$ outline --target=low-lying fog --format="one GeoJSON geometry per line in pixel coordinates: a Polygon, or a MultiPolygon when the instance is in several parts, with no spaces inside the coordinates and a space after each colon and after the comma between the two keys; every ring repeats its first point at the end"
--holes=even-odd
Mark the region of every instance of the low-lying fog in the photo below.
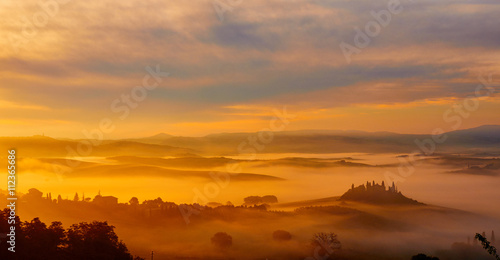
{"type": "Polygon", "coordinates": [[[224,256],[239,259],[303,259],[310,255],[310,242],[315,232],[334,232],[339,235],[345,259],[408,259],[419,252],[441,252],[440,256],[451,255],[451,259],[458,259],[448,252],[438,250],[449,250],[453,242],[465,242],[477,232],[496,230],[500,228],[500,208],[496,207],[500,195],[498,169],[498,159],[484,160],[473,158],[451,156],[443,157],[418,157],[419,162],[412,173],[397,183],[399,190],[408,197],[430,205],[428,206],[372,206],[350,202],[340,202],[335,199],[352,187],[371,181],[391,183],[385,177],[387,172],[398,173],[398,167],[404,158],[396,154],[262,154],[255,158],[241,156],[230,158],[213,157],[209,158],[195,157],[191,158],[111,157],[72,158],[81,162],[73,168],[58,167],[59,171],[55,172],[54,164],[64,165],[65,159],[49,158],[21,158],[18,162],[17,191],[26,193],[31,187],[52,195],[54,199],[59,195],[72,201],[76,191],[80,197],[92,198],[99,193],[117,197],[120,203],[127,203],[131,197],[138,197],[140,202],[160,197],[165,201],[181,203],[231,202],[235,205],[241,205],[245,197],[256,195],[276,195],[280,203],[271,205],[271,210],[283,210],[284,212],[259,211],[242,208],[234,208],[222,214],[206,215],[188,225],[180,218],[170,217],[180,213],[176,207],[173,212],[162,211],[156,215],[146,208],[138,210],[131,206],[118,205],[108,209],[81,202],[38,204],[20,205],[19,213],[24,221],[39,216],[44,222],[62,221],[65,226],[82,221],[105,220],[116,226],[116,232],[134,254],[146,257],[154,250],[159,259],[179,259],[170,257],[224,256]],[[233,239],[233,246],[223,253],[215,250],[209,239],[220,231],[229,233],[233,239]],[[292,239],[284,243],[273,241],[271,233],[279,228],[292,233],[292,239]],[[294,212],[299,207],[319,205],[306,201],[329,197],[324,204],[332,207],[294,212]],[[241,167],[241,174],[232,174],[227,183],[224,175],[210,175],[210,172],[227,171],[227,165],[241,167]],[[482,217],[441,207],[458,209],[486,215],[482,217]]]}
{"type": "MultiPolygon", "coordinates": [[[[315,199],[342,195],[352,184],[359,185],[372,180],[379,182],[386,180],[384,173],[389,172],[398,173],[399,160],[396,154],[259,154],[256,161],[240,161],[241,172],[255,174],[255,177],[241,178],[235,175],[230,178],[227,186],[223,175],[219,183],[207,175],[211,171],[226,171],[226,164],[216,167],[193,167],[189,165],[168,168],[183,171],[196,171],[196,174],[182,176],[175,172],[165,175],[161,172],[152,174],[150,168],[142,168],[145,164],[132,161],[123,162],[97,157],[77,159],[95,164],[86,171],[71,169],[61,174],[55,174],[50,162],[33,159],[23,159],[19,163],[18,191],[24,192],[33,187],[45,192],[51,192],[54,197],[59,194],[64,198],[73,198],[75,192],[93,198],[100,190],[102,195],[110,195],[118,197],[120,202],[128,202],[131,197],[136,196],[140,201],[160,197],[165,201],[180,203],[192,203],[198,190],[208,201],[224,203],[230,201],[237,205],[243,203],[243,198],[252,195],[276,195],[280,202],[286,202],[315,199]],[[293,162],[274,160],[283,158],[320,158],[320,164],[312,164],[301,161],[293,162]],[[106,168],[98,168],[104,165],[132,166],[114,169],[112,173],[106,168]],[[331,163],[343,160],[354,164],[323,165],[322,162],[331,163]],[[284,179],[265,179],[266,175],[284,179]]],[[[456,164],[433,163],[429,160],[424,160],[414,168],[413,173],[398,183],[399,188],[406,196],[425,203],[487,214],[500,217],[500,208],[494,206],[500,196],[500,177],[493,175],[478,175],[448,172],[468,167],[465,162],[456,164]]],[[[243,160],[250,157],[241,155],[233,158],[243,160]]],[[[203,204],[203,199],[196,201],[203,204]]]]}

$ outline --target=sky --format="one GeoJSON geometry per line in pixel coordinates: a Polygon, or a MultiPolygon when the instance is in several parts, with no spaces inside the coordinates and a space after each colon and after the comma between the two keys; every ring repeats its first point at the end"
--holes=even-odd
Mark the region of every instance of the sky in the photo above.
{"type": "Polygon", "coordinates": [[[498,88],[500,65],[500,3],[496,0],[399,0],[189,0],[114,1],[106,0],[0,0],[0,124],[0,136],[28,136],[40,134],[56,137],[83,138],[83,132],[98,128],[103,119],[112,123],[113,129],[105,138],[118,138],[148,136],[163,132],[176,135],[197,136],[222,132],[253,132],[268,127],[276,109],[286,110],[295,116],[285,130],[312,129],[387,131],[403,133],[429,133],[437,127],[447,130],[453,130],[449,120],[445,119],[447,111],[467,101],[478,105],[464,114],[453,113],[463,118],[458,128],[468,128],[486,124],[499,124],[500,99],[494,94],[469,101],[467,97],[476,97],[476,87],[480,85],[498,88]],[[345,46],[349,46],[350,53],[346,54],[345,46]]]}

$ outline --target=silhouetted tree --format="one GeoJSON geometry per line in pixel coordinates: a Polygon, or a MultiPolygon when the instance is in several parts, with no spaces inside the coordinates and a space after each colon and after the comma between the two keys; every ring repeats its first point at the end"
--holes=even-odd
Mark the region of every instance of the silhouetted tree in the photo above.
{"type": "Polygon", "coordinates": [[[29,189],[27,194],[25,195],[25,199],[30,202],[34,202],[42,200],[43,196],[43,192],[39,191],[38,189],[32,188],[30,189],[29,189]]]}
{"type": "Polygon", "coordinates": [[[75,195],[73,201],[78,202],[79,201],[79,197],[78,193],[75,193],[75,195]]]}
{"type": "Polygon", "coordinates": [[[341,249],[341,244],[339,240],[338,241],[337,236],[336,234],[331,232],[329,233],[320,232],[313,235],[313,238],[311,242],[311,246],[313,247],[313,250],[319,249],[317,253],[320,255],[325,256],[333,254],[336,251],[341,249]]]}
{"type": "MultiPolygon", "coordinates": [[[[498,260],[500,260],[500,256],[498,255],[495,247],[490,245],[490,243],[486,238],[485,236],[478,233],[476,233],[475,238],[476,239],[481,243],[483,247],[489,254],[493,256],[498,260]]],[[[484,235],[484,232],[483,233],[484,235]]]]}
{"type": "MultiPolygon", "coordinates": [[[[16,235],[16,248],[23,246],[23,236],[21,228],[21,223],[18,215],[13,218],[9,219],[10,215],[10,209],[6,208],[0,212],[0,234],[8,234],[10,231],[11,224],[9,224],[9,220],[15,220],[15,226],[14,224],[16,235]]],[[[9,236],[5,237],[0,236],[0,259],[19,259],[16,254],[19,252],[13,253],[7,250],[11,246],[6,242],[11,239],[9,236]]]]}
{"type": "Polygon", "coordinates": [[[62,255],[62,248],[61,246],[64,241],[65,236],[64,229],[61,222],[54,222],[47,228],[46,224],[40,221],[39,218],[35,218],[30,222],[24,222],[21,227],[23,235],[23,252],[21,252],[27,256],[27,259],[49,259],[52,257],[62,255]]]}
{"type": "Polygon", "coordinates": [[[262,197],[262,203],[276,203],[278,202],[278,198],[276,196],[272,195],[267,195],[262,197]]]}
{"type": "Polygon", "coordinates": [[[262,202],[262,198],[259,196],[251,196],[244,198],[244,200],[245,204],[250,205],[254,205],[263,203],[262,202]]]}
{"type": "Polygon", "coordinates": [[[131,206],[135,206],[139,205],[139,201],[137,197],[132,197],[129,201],[129,203],[131,206]]]}
{"type": "MultiPolygon", "coordinates": [[[[62,260],[99,260],[103,259],[124,260],[145,260],[138,257],[134,259],[123,242],[119,241],[117,236],[114,232],[114,227],[107,224],[107,222],[93,222],[89,224],[84,222],[79,224],[73,225],[66,231],[63,227],[61,222],[53,222],[48,228],[45,223],[41,222],[39,218],[35,218],[29,222],[21,222],[17,216],[15,217],[16,247],[16,253],[8,251],[9,244],[0,237],[0,259],[19,260],[47,260],[51,259],[62,260]]],[[[9,219],[10,213],[10,209],[4,209],[0,214],[0,233],[9,233],[10,227],[9,219]]]]}
{"type": "Polygon", "coordinates": [[[68,251],[71,255],[73,259],[83,260],[90,259],[105,259],[130,260],[133,258],[129,253],[127,248],[118,238],[114,231],[114,226],[108,225],[108,222],[101,222],[95,221],[89,224],[89,223],[84,222],[72,225],[67,231],[68,251]]]}
{"type": "Polygon", "coordinates": [[[220,249],[224,249],[228,248],[232,246],[232,237],[226,233],[224,232],[217,232],[211,239],[211,243],[215,246],[220,249]]]}
{"type": "Polygon", "coordinates": [[[146,206],[146,207],[151,209],[152,208],[160,208],[163,203],[163,201],[159,196],[157,199],[151,200],[145,200],[142,204],[146,206]]]}

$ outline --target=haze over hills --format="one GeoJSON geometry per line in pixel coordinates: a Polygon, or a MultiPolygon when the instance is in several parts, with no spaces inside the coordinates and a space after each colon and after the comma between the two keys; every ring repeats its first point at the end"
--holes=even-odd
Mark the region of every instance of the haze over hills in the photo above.
{"type": "MultiPolygon", "coordinates": [[[[0,147],[7,149],[14,147],[23,151],[24,156],[66,156],[73,151],[77,151],[80,142],[92,143],[92,150],[89,154],[80,152],[78,156],[100,156],[104,155],[125,156],[162,156],[229,155],[260,152],[271,153],[347,153],[352,152],[379,153],[383,152],[400,153],[409,153],[419,149],[417,142],[432,141],[432,135],[401,134],[385,132],[342,131],[324,130],[303,130],[301,131],[293,131],[275,132],[271,135],[263,137],[256,133],[229,133],[213,134],[202,137],[190,137],[174,136],[163,133],[144,138],[119,140],[90,141],[80,140],[57,139],[41,136],[0,138],[0,147]],[[264,143],[262,138],[268,138],[264,143]]],[[[484,152],[495,151],[500,143],[500,125],[486,125],[474,128],[444,133],[445,142],[441,144],[435,144],[436,152],[465,152],[475,149],[480,149],[484,152]]],[[[87,147],[80,147],[80,150],[88,151],[87,147]]]]}
{"type": "Polygon", "coordinates": [[[191,149],[182,148],[165,145],[150,144],[146,143],[123,140],[106,140],[102,141],[94,140],[70,140],[66,139],[62,140],[44,136],[35,136],[31,137],[0,137],[0,146],[5,150],[14,148],[19,150],[21,156],[32,157],[64,157],[104,156],[115,155],[115,156],[128,155],[157,156],[172,156],[188,154],[195,152],[191,149]]]}
{"type": "MultiPolygon", "coordinates": [[[[293,237],[292,243],[308,243],[315,232],[338,232],[346,248],[362,248],[371,254],[364,259],[386,259],[387,251],[383,245],[396,240],[413,248],[433,250],[449,247],[454,241],[464,241],[476,231],[498,229],[500,223],[489,214],[497,214],[498,209],[488,209],[498,197],[498,176],[500,172],[500,160],[493,155],[498,146],[500,126],[484,126],[478,128],[449,132],[445,143],[436,145],[435,156],[415,156],[419,163],[417,171],[403,184],[398,184],[405,190],[405,196],[387,181],[379,185],[372,182],[354,188],[351,183],[362,183],[366,180],[380,179],[386,171],[397,172],[400,165],[397,160],[408,158],[407,153],[418,149],[414,139],[423,140],[431,136],[378,132],[311,130],[280,132],[274,133],[273,140],[265,144],[261,142],[257,133],[226,133],[197,137],[183,137],[160,134],[144,138],[113,140],[103,140],[87,154],[68,154],[68,147],[76,152],[79,145],[99,141],[59,139],[42,136],[10,138],[0,138],[0,146],[17,148],[19,157],[18,166],[22,170],[20,191],[26,194],[28,187],[35,187],[41,191],[62,195],[60,200],[42,199],[43,203],[31,203],[22,214],[28,219],[35,216],[72,223],[94,218],[109,220],[137,253],[148,255],[151,246],[166,256],[177,253],[179,241],[189,245],[184,258],[192,252],[193,244],[203,245],[210,241],[205,235],[222,231],[232,235],[238,247],[251,240],[249,248],[241,249],[241,255],[247,255],[256,248],[267,248],[271,252],[282,245],[268,240],[275,229],[290,231],[293,237]],[[268,205],[238,206],[244,196],[260,196],[273,194],[282,202],[268,205]],[[177,205],[196,205],[196,213],[189,217],[190,226],[203,229],[185,229],[185,219],[177,205]],[[105,209],[92,200],[92,196],[102,193],[114,202],[105,209]],[[258,153],[275,153],[252,159],[248,156],[232,156],[242,151],[258,153]],[[241,165],[241,173],[228,171],[227,165],[241,165]],[[486,192],[468,190],[472,185],[486,187],[486,192]],[[138,239],[136,233],[137,228],[144,230],[145,236],[138,239]],[[380,248],[380,257],[372,257],[373,248],[380,248]],[[371,237],[360,244],[360,235],[365,233],[371,237]],[[71,200],[76,193],[86,199],[71,200]],[[55,172],[53,165],[61,166],[62,172],[55,172]],[[138,203],[132,204],[131,196],[137,197],[138,203]],[[336,152],[343,154],[319,154],[336,152]],[[142,239],[148,239],[145,247],[142,239]],[[479,153],[491,155],[482,157],[479,153]]],[[[411,253],[403,246],[397,253],[406,257],[411,253]]],[[[194,246],[194,250],[205,253],[207,248],[194,246]]]]}
{"type": "Polygon", "coordinates": [[[137,138],[125,139],[128,141],[145,143],[152,144],[163,144],[161,143],[168,139],[173,137],[175,136],[168,134],[164,133],[160,133],[155,135],[143,138],[137,138]]]}
{"type": "Polygon", "coordinates": [[[457,145],[465,146],[481,145],[492,146],[500,144],[500,125],[485,125],[475,128],[460,130],[458,130],[447,133],[449,137],[449,141],[457,145]]]}
{"type": "MultiPolygon", "coordinates": [[[[312,235],[317,232],[329,232],[333,230],[341,237],[344,259],[405,259],[416,250],[425,250],[433,253],[436,249],[449,248],[454,241],[465,241],[478,230],[496,230],[499,224],[497,220],[475,213],[437,206],[417,203],[406,197],[407,202],[388,203],[383,196],[379,196],[370,201],[352,199],[345,200],[334,197],[277,204],[273,203],[267,204],[261,203],[250,205],[231,204],[206,205],[180,204],[170,201],[168,197],[159,197],[153,200],[135,201],[131,200],[127,203],[117,203],[113,196],[104,197],[100,195],[74,200],[52,197],[50,190],[45,190],[46,194],[33,188],[29,193],[21,195],[20,199],[25,205],[22,209],[23,217],[28,219],[36,217],[50,221],[56,219],[68,223],[96,218],[105,219],[116,226],[121,235],[138,254],[147,255],[151,253],[151,248],[155,248],[155,256],[164,259],[255,259],[242,257],[228,258],[211,258],[192,256],[193,252],[198,252],[204,249],[203,254],[211,253],[203,245],[209,243],[210,235],[222,230],[234,237],[235,250],[242,255],[250,253],[255,247],[245,247],[248,240],[267,251],[261,254],[265,257],[286,245],[306,249],[312,235]],[[291,233],[291,238],[286,241],[271,241],[271,234],[278,229],[291,233]],[[178,252],[178,241],[191,243],[188,250],[178,252]],[[388,251],[385,245],[388,240],[396,250],[388,251]],[[138,240],[137,229],[144,231],[143,235],[138,240]],[[394,246],[400,244],[412,245],[412,248],[394,246]],[[144,238],[148,242],[148,246],[143,245],[144,238]],[[359,239],[364,235],[371,239],[359,239]],[[388,257],[397,254],[394,258],[388,257]]],[[[276,259],[306,259],[308,254],[297,250],[290,254],[290,249],[285,248],[288,257],[276,259]]],[[[384,185],[367,184],[377,193],[389,192],[393,195],[401,194],[393,186],[387,191],[379,189],[384,185]]],[[[358,187],[347,191],[343,197],[351,193],[362,194],[358,187]]],[[[485,256],[467,259],[489,259],[485,256]]],[[[0,191],[0,197],[6,196],[0,191]]]]}
{"type": "MultiPolygon", "coordinates": [[[[265,153],[327,153],[350,152],[392,152],[409,153],[418,148],[416,140],[422,141],[433,137],[432,135],[418,134],[401,134],[389,132],[378,132],[327,130],[299,130],[293,131],[274,132],[270,145],[265,145],[265,153]]],[[[202,137],[194,137],[174,136],[162,133],[151,137],[136,139],[134,141],[153,144],[187,148],[205,153],[214,152],[220,155],[226,155],[238,153],[251,153],[253,149],[249,143],[249,137],[257,140],[261,147],[264,142],[259,142],[258,133],[228,133],[212,134],[202,137]],[[241,144],[247,141],[247,145],[241,144]]],[[[482,148],[487,150],[494,149],[500,144],[500,125],[485,125],[474,128],[448,132],[444,134],[446,141],[436,146],[436,151],[443,151],[456,150],[457,148],[466,149],[482,148]]]]}

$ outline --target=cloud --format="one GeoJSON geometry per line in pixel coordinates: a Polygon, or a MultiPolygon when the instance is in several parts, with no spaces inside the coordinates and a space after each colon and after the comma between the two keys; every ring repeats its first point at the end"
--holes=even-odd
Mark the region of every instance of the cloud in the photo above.
{"type": "MultiPolygon", "coordinates": [[[[461,98],[474,91],[478,74],[498,71],[500,54],[498,50],[500,20],[496,19],[500,6],[496,0],[466,1],[400,1],[404,11],[391,17],[391,21],[348,65],[339,47],[340,42],[353,43],[357,27],[361,28],[374,19],[370,12],[386,9],[388,1],[304,0],[271,2],[262,0],[244,1],[224,14],[224,22],[220,20],[210,1],[159,0],[147,1],[130,0],[120,1],[71,1],[59,7],[57,14],[50,16],[46,26],[35,27],[37,33],[14,52],[10,36],[22,37],[26,21],[33,23],[33,15],[44,12],[36,0],[20,1],[2,1],[0,15],[7,18],[0,24],[0,74],[3,80],[0,91],[4,100],[17,104],[51,109],[33,116],[43,120],[70,120],[71,113],[79,113],[78,126],[92,126],[97,119],[114,114],[109,109],[111,102],[141,83],[146,67],[158,65],[171,76],[155,89],[134,113],[150,120],[160,118],[165,125],[212,122],[210,129],[229,127],[238,124],[220,122],[241,122],[242,117],[259,120],[262,110],[227,112],[230,106],[275,107],[287,104],[311,113],[316,109],[335,109],[342,107],[377,104],[399,104],[403,107],[419,100],[435,100],[461,98]]],[[[321,128],[321,124],[313,126],[308,128],[321,128]]]]}
{"type": "Polygon", "coordinates": [[[4,109],[21,110],[42,110],[46,111],[51,109],[50,108],[43,106],[34,105],[24,104],[20,104],[13,102],[4,100],[0,100],[0,109],[4,109]]]}

